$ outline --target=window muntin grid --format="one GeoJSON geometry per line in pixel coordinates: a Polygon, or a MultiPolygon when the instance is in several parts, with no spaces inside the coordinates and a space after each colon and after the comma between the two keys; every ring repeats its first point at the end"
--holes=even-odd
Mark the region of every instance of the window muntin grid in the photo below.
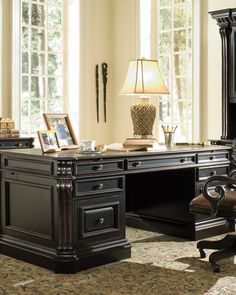
{"type": "Polygon", "coordinates": [[[20,103],[20,128],[22,136],[37,136],[37,130],[45,129],[42,113],[47,112],[59,113],[63,112],[64,106],[63,94],[64,90],[65,73],[63,59],[64,46],[63,21],[64,18],[61,0],[21,0],[21,80],[20,103]]]}
{"type": "Polygon", "coordinates": [[[158,58],[162,75],[170,92],[170,95],[161,95],[159,99],[159,140],[164,142],[164,138],[161,125],[177,125],[178,127],[175,134],[175,142],[192,142],[192,128],[193,130],[192,109],[192,0],[157,0],[157,27],[158,36],[157,40],[158,54],[158,58]]]}

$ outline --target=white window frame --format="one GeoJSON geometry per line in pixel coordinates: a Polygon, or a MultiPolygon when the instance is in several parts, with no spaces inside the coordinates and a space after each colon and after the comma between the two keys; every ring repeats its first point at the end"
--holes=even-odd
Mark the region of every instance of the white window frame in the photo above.
{"type": "MultiPolygon", "coordinates": [[[[63,68],[63,78],[64,82],[63,89],[63,112],[71,114],[70,118],[72,122],[73,126],[79,126],[79,99],[80,95],[79,91],[80,71],[80,61],[79,56],[80,40],[79,35],[80,37],[80,6],[78,0],[63,0],[63,15],[64,19],[63,22],[69,24],[63,26],[63,33],[65,37],[63,44],[63,64],[68,66],[63,68]],[[68,17],[68,13],[73,14],[71,19],[68,17]],[[78,49],[77,59],[75,53],[78,49]]],[[[21,88],[21,46],[20,48],[21,36],[20,32],[21,30],[21,4],[20,0],[12,0],[12,118],[15,122],[16,128],[20,130],[21,110],[20,94],[21,88]]],[[[78,138],[79,128],[75,128],[74,131],[78,138]]]]}
{"type": "MultiPolygon", "coordinates": [[[[200,51],[201,29],[200,13],[201,11],[201,0],[193,0],[192,3],[192,138],[191,142],[199,142],[200,138],[200,80],[200,51]]],[[[151,0],[151,16],[150,14],[151,21],[151,25],[150,32],[151,30],[150,51],[150,56],[144,56],[149,58],[157,58],[157,38],[158,34],[157,30],[158,28],[156,15],[157,9],[157,0],[151,0]]],[[[154,131],[157,135],[158,140],[160,137],[158,125],[159,118],[159,114],[157,111],[157,123],[155,124],[154,131]]],[[[142,50],[140,53],[141,57],[143,55],[142,50]]],[[[159,102],[154,102],[159,105],[159,102]]],[[[142,47],[140,44],[140,50],[142,47]]],[[[141,42],[144,40],[140,40],[141,42]]],[[[142,1],[146,0],[139,0],[142,1]]]]}

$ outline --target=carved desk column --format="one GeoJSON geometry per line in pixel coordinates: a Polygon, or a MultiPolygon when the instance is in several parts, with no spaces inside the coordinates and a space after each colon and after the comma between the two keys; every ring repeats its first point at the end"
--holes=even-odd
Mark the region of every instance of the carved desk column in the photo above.
{"type": "Polygon", "coordinates": [[[72,231],[73,227],[72,222],[72,188],[73,190],[72,161],[58,161],[57,178],[58,202],[58,209],[59,219],[58,217],[59,225],[59,238],[57,250],[57,257],[55,261],[55,272],[66,273],[76,273],[76,268],[77,258],[74,250],[72,238],[72,231]]]}

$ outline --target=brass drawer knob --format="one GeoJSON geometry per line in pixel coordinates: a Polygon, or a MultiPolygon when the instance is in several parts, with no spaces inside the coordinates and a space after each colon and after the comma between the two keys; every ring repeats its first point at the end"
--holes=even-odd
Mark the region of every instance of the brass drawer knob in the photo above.
{"type": "Polygon", "coordinates": [[[215,156],[209,156],[209,160],[214,160],[215,158],[215,156]]]}

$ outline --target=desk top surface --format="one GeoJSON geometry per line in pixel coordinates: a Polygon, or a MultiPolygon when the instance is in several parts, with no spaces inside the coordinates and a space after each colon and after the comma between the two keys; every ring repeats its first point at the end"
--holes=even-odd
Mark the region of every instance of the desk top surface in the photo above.
{"type": "Polygon", "coordinates": [[[201,145],[175,145],[169,148],[170,147],[161,146],[154,150],[150,151],[134,151],[130,152],[124,151],[111,151],[101,152],[81,153],[79,149],[75,149],[65,150],[59,152],[53,153],[42,153],[41,149],[37,148],[26,149],[22,149],[0,150],[0,154],[7,155],[16,155],[24,157],[40,157],[52,159],[57,160],[81,160],[85,159],[108,158],[126,158],[135,157],[158,156],[172,154],[196,153],[203,152],[214,152],[226,150],[231,150],[232,148],[228,146],[212,145],[205,146],[201,145]]]}

